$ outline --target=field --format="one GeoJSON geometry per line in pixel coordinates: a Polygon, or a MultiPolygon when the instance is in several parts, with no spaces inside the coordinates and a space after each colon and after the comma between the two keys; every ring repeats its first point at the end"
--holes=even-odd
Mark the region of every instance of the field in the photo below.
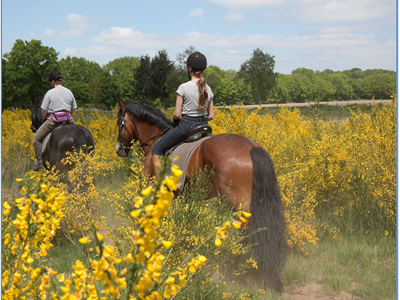
{"type": "MultiPolygon", "coordinates": [[[[203,192],[207,173],[198,182],[196,197],[187,195],[176,199],[168,199],[170,210],[160,217],[160,226],[152,228],[158,235],[146,241],[161,253],[157,256],[140,258],[147,262],[166,257],[160,278],[164,278],[152,292],[163,291],[164,298],[194,299],[396,299],[396,98],[391,105],[332,107],[317,105],[304,108],[275,108],[246,110],[234,108],[216,110],[215,120],[211,122],[214,134],[233,133],[245,135],[262,145],[273,157],[284,202],[287,225],[287,239],[290,249],[283,273],[284,291],[282,295],[245,285],[233,283],[235,276],[222,271],[227,260],[246,250],[240,245],[241,233],[226,223],[238,219],[223,203],[223,198],[204,203],[203,192]],[[182,268],[181,274],[173,275],[177,267],[182,268]],[[195,274],[188,270],[196,265],[195,274]],[[223,242],[219,249],[217,240],[223,242]],[[189,274],[183,281],[178,279],[189,274]]],[[[91,289],[107,291],[103,296],[110,300],[119,293],[126,299],[126,285],[136,289],[136,296],[140,297],[140,288],[147,287],[142,279],[126,276],[117,262],[120,258],[129,270],[129,253],[134,249],[140,252],[137,242],[138,222],[129,214],[142,204],[157,203],[159,186],[146,196],[146,183],[141,173],[142,156],[136,145],[127,159],[117,157],[114,150],[117,134],[115,112],[79,111],[75,120],[91,130],[96,142],[96,155],[89,159],[92,174],[86,179],[93,184],[87,193],[66,194],[61,227],[50,246],[45,238],[40,241],[49,247],[39,252],[33,247],[21,252],[11,248],[33,240],[24,237],[20,226],[17,231],[12,222],[17,216],[22,187],[25,195],[52,194],[40,186],[63,188],[53,176],[42,177],[30,171],[33,163],[32,134],[29,129],[29,111],[7,111],[3,112],[2,160],[3,240],[3,284],[3,292],[16,296],[16,286],[41,293],[64,295],[90,294],[91,289]],[[114,266],[118,279],[106,280],[99,277],[90,281],[92,261],[103,261],[88,249],[97,247],[79,243],[87,236],[95,240],[94,229],[105,238],[96,245],[105,252],[105,242],[116,246],[107,263],[114,266]],[[33,270],[43,269],[36,282],[30,285],[33,270]],[[55,280],[61,273],[70,282],[67,289],[66,281],[55,280]],[[92,206],[87,204],[95,203],[94,220],[90,218],[92,206]]],[[[34,238],[37,228],[29,226],[28,237],[34,238]]],[[[245,265],[247,269],[255,266],[250,258],[245,265]]],[[[71,178],[78,178],[79,174],[71,172],[71,178]]],[[[48,197],[45,201],[53,201],[58,197],[48,197]]],[[[163,112],[168,116],[173,115],[171,110],[163,112]]],[[[55,215],[48,220],[57,220],[55,215]]]]}

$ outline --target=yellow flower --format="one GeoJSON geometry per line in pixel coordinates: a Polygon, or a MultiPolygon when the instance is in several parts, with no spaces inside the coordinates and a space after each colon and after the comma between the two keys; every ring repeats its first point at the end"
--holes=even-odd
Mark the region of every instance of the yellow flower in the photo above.
{"type": "Polygon", "coordinates": [[[241,227],[241,223],[239,221],[235,221],[234,220],[233,225],[236,229],[239,229],[241,227]]]}
{"type": "Polygon", "coordinates": [[[168,249],[172,246],[172,242],[168,241],[163,241],[162,243],[165,248],[168,249]]]}
{"type": "Polygon", "coordinates": [[[149,186],[149,187],[142,191],[142,195],[145,196],[149,195],[151,192],[153,188],[151,187],[153,186],[149,186]]]}
{"type": "Polygon", "coordinates": [[[87,244],[91,242],[89,238],[88,237],[84,237],[80,239],[79,238],[79,242],[82,244],[87,244]]]}
{"type": "Polygon", "coordinates": [[[244,216],[244,217],[249,218],[251,217],[251,213],[247,212],[242,212],[244,216]]]}
{"type": "Polygon", "coordinates": [[[20,182],[24,179],[19,178],[16,179],[17,182],[20,182]]]}
{"type": "Polygon", "coordinates": [[[219,248],[221,247],[222,243],[220,239],[216,239],[215,242],[215,246],[219,248]]]}
{"type": "Polygon", "coordinates": [[[64,279],[64,274],[59,274],[57,277],[57,279],[60,281],[58,282],[63,282],[65,278],[64,279]]]}
{"type": "Polygon", "coordinates": [[[141,210],[136,210],[131,212],[131,216],[134,218],[138,218],[140,216],[141,210]]]}

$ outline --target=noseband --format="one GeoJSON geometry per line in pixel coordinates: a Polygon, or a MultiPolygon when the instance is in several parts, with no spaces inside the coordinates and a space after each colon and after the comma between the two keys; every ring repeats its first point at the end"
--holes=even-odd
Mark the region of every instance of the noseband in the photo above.
{"type": "MultiPolygon", "coordinates": [[[[125,146],[123,143],[122,132],[124,128],[128,133],[131,139],[131,144],[135,140],[134,136],[129,131],[125,123],[125,119],[124,121],[125,115],[125,111],[124,111],[122,116],[121,123],[119,126],[119,129],[118,140],[123,148],[125,149],[123,150],[131,149],[131,146],[125,146]]],[[[155,135],[144,142],[140,144],[144,157],[146,155],[152,147],[155,141],[155,138],[165,133],[160,129],[160,131],[155,135]],[[149,146],[149,148],[144,152],[143,150],[143,146],[149,146]],[[152,140],[152,143],[149,145],[146,143],[152,140]]]]}

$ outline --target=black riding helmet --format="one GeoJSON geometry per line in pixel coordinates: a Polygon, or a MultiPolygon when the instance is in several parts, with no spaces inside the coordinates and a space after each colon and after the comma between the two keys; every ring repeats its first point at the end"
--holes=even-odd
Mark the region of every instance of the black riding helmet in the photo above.
{"type": "Polygon", "coordinates": [[[62,73],[56,70],[51,71],[48,75],[48,81],[62,81],[62,73]]]}
{"type": "Polygon", "coordinates": [[[203,71],[207,66],[207,60],[205,56],[202,53],[198,52],[194,52],[188,57],[187,61],[187,65],[192,67],[192,71],[196,72],[201,71],[203,71]]]}

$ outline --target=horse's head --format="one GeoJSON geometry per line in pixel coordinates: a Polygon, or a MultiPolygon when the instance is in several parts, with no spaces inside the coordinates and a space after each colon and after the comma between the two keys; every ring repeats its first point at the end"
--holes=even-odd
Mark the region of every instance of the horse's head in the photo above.
{"type": "Polygon", "coordinates": [[[31,129],[33,133],[35,133],[43,123],[42,116],[42,112],[41,105],[43,100],[43,96],[35,97],[31,94],[31,103],[30,107],[32,124],[31,123],[30,129],[31,129]]]}
{"type": "Polygon", "coordinates": [[[118,155],[122,157],[127,157],[131,148],[132,148],[133,142],[137,140],[137,138],[135,134],[134,127],[132,120],[128,116],[125,110],[124,104],[119,99],[118,103],[119,107],[117,124],[119,129],[118,136],[118,141],[115,150],[118,155]]]}
{"type": "Polygon", "coordinates": [[[120,101],[118,103],[119,107],[117,124],[119,129],[118,140],[116,151],[118,155],[126,157],[135,141],[139,141],[145,156],[151,149],[156,140],[162,136],[166,132],[172,128],[173,122],[169,119],[158,109],[142,101],[127,101],[125,104],[120,101]]]}

